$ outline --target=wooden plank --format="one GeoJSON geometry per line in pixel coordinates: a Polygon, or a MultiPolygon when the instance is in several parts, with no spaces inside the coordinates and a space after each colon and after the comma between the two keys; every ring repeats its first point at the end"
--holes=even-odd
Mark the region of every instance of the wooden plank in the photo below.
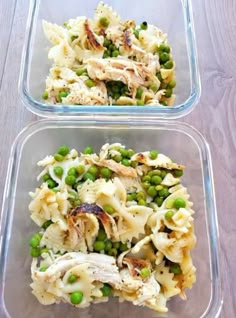
{"type": "MultiPolygon", "coordinates": [[[[235,105],[236,93],[236,22],[236,2],[232,0],[224,0],[220,1],[210,0],[206,1],[200,0],[194,0],[193,4],[200,70],[202,83],[202,94],[199,104],[191,114],[180,120],[190,124],[199,130],[207,140],[211,148],[215,181],[216,196],[219,220],[219,226],[221,238],[222,273],[224,288],[224,304],[221,317],[236,317],[236,289],[234,285],[236,278],[236,272],[234,268],[236,263],[236,254],[234,246],[236,245],[236,229],[235,204],[234,199],[236,191],[236,171],[235,167],[236,149],[236,109],[235,105]]],[[[1,160],[0,171],[0,193],[2,197],[10,149],[11,144],[19,131],[36,117],[28,112],[23,106],[19,99],[18,90],[18,79],[28,6],[28,0],[18,0],[13,28],[10,40],[10,44],[2,87],[0,95],[1,104],[0,121],[0,133],[1,139],[0,156],[1,160]]],[[[0,5],[5,8],[0,12],[0,24],[2,20],[1,16],[10,17],[13,9],[11,1],[2,1],[0,5]]],[[[9,38],[9,23],[0,27],[0,37],[6,48],[7,42],[3,35],[7,33],[9,38]]],[[[3,68],[4,61],[0,68],[0,75],[3,68]]]]}

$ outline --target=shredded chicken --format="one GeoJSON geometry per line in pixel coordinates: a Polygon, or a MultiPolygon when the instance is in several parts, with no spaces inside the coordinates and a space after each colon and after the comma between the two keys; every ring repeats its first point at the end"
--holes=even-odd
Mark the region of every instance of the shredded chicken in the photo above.
{"type": "Polygon", "coordinates": [[[94,59],[92,58],[87,61],[87,70],[90,77],[95,80],[110,81],[121,81],[126,84],[131,88],[137,88],[140,86],[146,86],[149,84],[154,83],[159,87],[159,81],[153,72],[152,72],[142,63],[135,62],[130,60],[127,60],[120,58],[94,59]]]}

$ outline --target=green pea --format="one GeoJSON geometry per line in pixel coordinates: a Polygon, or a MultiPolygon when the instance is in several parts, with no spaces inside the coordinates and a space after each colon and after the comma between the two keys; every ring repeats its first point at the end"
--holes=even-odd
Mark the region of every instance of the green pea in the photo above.
{"type": "Polygon", "coordinates": [[[113,242],[113,248],[118,250],[120,247],[120,242],[113,242]]]}
{"type": "Polygon", "coordinates": [[[178,275],[182,273],[182,271],[180,265],[176,263],[175,263],[171,265],[170,268],[170,272],[175,274],[178,275]]]}
{"type": "Polygon", "coordinates": [[[80,175],[84,173],[85,171],[85,167],[86,166],[80,165],[76,167],[77,173],[80,175]]]}
{"type": "Polygon", "coordinates": [[[46,230],[46,229],[52,224],[54,223],[50,220],[46,220],[48,221],[45,221],[41,227],[46,230]]]}
{"type": "Polygon", "coordinates": [[[142,199],[146,199],[146,195],[143,191],[139,191],[141,192],[138,192],[136,196],[138,200],[142,199]]]}
{"type": "Polygon", "coordinates": [[[131,194],[128,194],[127,197],[127,201],[133,201],[133,198],[131,194]]]}
{"type": "Polygon", "coordinates": [[[139,201],[138,199],[138,205],[142,206],[146,206],[147,203],[146,202],[144,199],[140,199],[139,201]]]}
{"type": "Polygon", "coordinates": [[[94,174],[87,172],[85,173],[83,178],[85,179],[83,180],[90,180],[95,181],[96,180],[96,176],[94,174]]]}
{"type": "Polygon", "coordinates": [[[80,206],[81,205],[81,201],[79,199],[74,201],[74,206],[80,206]]]}
{"type": "Polygon", "coordinates": [[[61,177],[63,174],[63,168],[60,166],[55,166],[53,170],[56,176],[61,177]]]}
{"type": "Polygon", "coordinates": [[[146,182],[146,181],[150,182],[151,180],[151,176],[147,175],[146,175],[142,177],[142,182],[146,182]]]}
{"type": "Polygon", "coordinates": [[[74,35],[71,36],[71,40],[73,43],[74,40],[78,38],[78,36],[74,35]]]}
{"type": "Polygon", "coordinates": [[[183,170],[178,170],[177,169],[173,170],[173,172],[174,176],[179,178],[179,177],[183,176],[183,170]]]}
{"type": "Polygon", "coordinates": [[[61,91],[63,92],[59,92],[59,99],[61,100],[63,98],[67,97],[69,95],[69,91],[61,91]]]}
{"type": "Polygon", "coordinates": [[[146,278],[150,276],[151,273],[149,268],[142,268],[140,272],[142,278],[146,278]]]}
{"type": "Polygon", "coordinates": [[[103,46],[108,47],[110,47],[108,46],[112,44],[112,43],[109,39],[105,38],[104,39],[103,46]]]}
{"type": "Polygon", "coordinates": [[[170,98],[172,94],[172,89],[168,88],[165,90],[165,97],[170,98]]]}
{"type": "Polygon", "coordinates": [[[154,201],[158,206],[159,208],[161,206],[164,200],[162,197],[156,197],[154,201]]]}
{"type": "Polygon", "coordinates": [[[186,207],[186,203],[184,199],[180,198],[177,198],[175,199],[173,204],[176,209],[184,208],[186,207]]]}
{"type": "Polygon", "coordinates": [[[95,241],[93,247],[96,252],[99,252],[104,250],[105,249],[105,245],[104,241],[95,241]]]}
{"type": "Polygon", "coordinates": [[[120,51],[116,50],[112,52],[112,57],[118,57],[120,53],[118,52],[120,51]]]}
{"type": "Polygon", "coordinates": [[[169,199],[168,199],[166,203],[165,208],[170,209],[174,207],[174,203],[175,199],[171,198],[169,199]]]}
{"type": "Polygon", "coordinates": [[[116,155],[113,157],[113,161],[114,160],[119,163],[119,161],[120,163],[122,159],[122,155],[116,155]]]}
{"type": "Polygon", "coordinates": [[[140,29],[135,29],[133,32],[136,38],[139,39],[139,35],[140,29]]]}
{"type": "Polygon", "coordinates": [[[83,293],[80,291],[76,291],[74,292],[70,295],[70,299],[71,303],[76,305],[81,303],[83,299],[83,293]]]}
{"type": "MultiPolygon", "coordinates": [[[[111,52],[117,49],[115,45],[116,44],[111,43],[109,46],[109,49],[111,52]]],[[[112,85],[116,84],[116,81],[114,81],[113,80],[112,85]]]]}
{"type": "Polygon", "coordinates": [[[136,201],[134,200],[137,200],[137,194],[138,193],[134,192],[132,194],[131,192],[132,200],[136,201]]]}
{"type": "Polygon", "coordinates": [[[91,166],[88,170],[88,172],[96,176],[98,173],[98,167],[96,166],[91,166]]]}
{"type": "Polygon", "coordinates": [[[101,289],[102,293],[104,297],[109,297],[111,295],[112,291],[112,287],[108,284],[104,284],[102,288],[101,289]]]}
{"type": "Polygon", "coordinates": [[[107,17],[101,17],[99,20],[100,27],[101,26],[105,28],[107,28],[109,25],[109,19],[108,21],[107,17]]]}
{"type": "Polygon", "coordinates": [[[127,243],[121,243],[119,248],[120,252],[124,252],[128,250],[128,248],[127,243]]]}
{"type": "Polygon", "coordinates": [[[161,176],[161,170],[157,169],[153,170],[152,171],[152,176],[155,175],[161,176]]]}
{"type": "Polygon", "coordinates": [[[42,95],[42,98],[45,100],[47,100],[49,95],[48,96],[48,92],[46,91],[44,91],[42,95]]]}
{"type": "Polygon", "coordinates": [[[107,236],[104,230],[103,229],[99,229],[97,237],[98,242],[99,241],[105,241],[107,237],[107,236]]]}
{"type": "Polygon", "coordinates": [[[152,177],[153,175],[153,170],[151,170],[148,172],[148,176],[152,177]]]}
{"type": "Polygon", "coordinates": [[[145,105],[144,101],[140,100],[137,100],[137,106],[144,106],[145,105]]]}
{"type": "Polygon", "coordinates": [[[136,99],[139,99],[140,100],[142,96],[143,90],[140,86],[138,89],[137,87],[136,96],[135,95],[136,99]]]}
{"type": "Polygon", "coordinates": [[[83,76],[87,76],[88,78],[88,73],[86,72],[84,72],[80,75],[83,76]]]}
{"type": "Polygon", "coordinates": [[[85,147],[83,151],[84,154],[93,154],[94,152],[92,147],[88,146],[89,147],[85,147]]]}
{"type": "Polygon", "coordinates": [[[128,158],[131,158],[134,154],[134,150],[133,149],[129,149],[128,148],[127,153],[128,158]]]}
{"type": "Polygon", "coordinates": [[[45,247],[46,248],[42,248],[40,252],[41,255],[45,253],[49,253],[49,249],[45,247]]]}
{"type": "Polygon", "coordinates": [[[103,210],[109,214],[115,213],[114,212],[114,208],[110,205],[104,205],[103,208],[103,210]]]}
{"type": "Polygon", "coordinates": [[[164,179],[167,174],[167,171],[163,170],[162,169],[161,174],[162,179],[164,179]]]}
{"type": "Polygon", "coordinates": [[[157,175],[153,175],[151,179],[151,183],[155,185],[160,185],[162,181],[162,178],[161,177],[157,175]]]}
{"type": "Polygon", "coordinates": [[[146,181],[142,183],[142,187],[145,189],[148,189],[150,186],[151,185],[150,182],[146,181]]]}
{"type": "Polygon", "coordinates": [[[170,210],[166,212],[165,215],[165,219],[170,222],[171,221],[173,216],[174,216],[174,212],[171,210],[170,210]]]}
{"type": "Polygon", "coordinates": [[[104,168],[101,168],[100,173],[103,178],[111,178],[113,171],[106,167],[102,167],[104,168]]]}
{"type": "Polygon", "coordinates": [[[72,176],[77,177],[78,176],[77,169],[74,167],[73,167],[69,169],[68,172],[68,176],[72,176]]]}
{"type": "Polygon", "coordinates": [[[82,67],[77,68],[75,72],[76,72],[76,75],[80,76],[87,71],[86,67],[82,66],[82,67]]]}
{"type": "Polygon", "coordinates": [[[167,87],[171,89],[173,89],[176,85],[176,81],[175,80],[171,80],[168,84],[167,87]]]}
{"type": "Polygon", "coordinates": [[[42,178],[43,180],[45,182],[49,179],[51,178],[49,174],[47,172],[45,175],[44,174],[42,178]]]}
{"type": "Polygon", "coordinates": [[[157,194],[157,190],[156,192],[155,186],[150,186],[147,191],[148,195],[152,197],[155,197],[157,194]]]}
{"type": "Polygon", "coordinates": [[[156,92],[158,90],[158,86],[154,83],[153,83],[149,86],[149,90],[150,89],[154,92],[156,92]]]}
{"type": "Polygon", "coordinates": [[[159,191],[161,190],[165,187],[163,186],[159,184],[160,185],[158,185],[154,188],[158,191],[159,191]]]}
{"type": "Polygon", "coordinates": [[[38,246],[40,242],[40,240],[37,236],[33,235],[30,240],[29,243],[30,246],[34,248],[38,247],[38,246]]]}
{"type": "Polygon", "coordinates": [[[168,61],[164,64],[164,68],[167,69],[172,69],[174,65],[173,63],[174,62],[170,60],[168,61]]]}
{"type": "Polygon", "coordinates": [[[164,106],[168,106],[167,102],[165,101],[160,101],[159,103],[164,106]]]}
{"type": "Polygon", "coordinates": [[[72,175],[68,175],[67,177],[66,175],[65,182],[66,184],[72,186],[76,183],[76,177],[72,175]]]}
{"type": "Polygon", "coordinates": [[[52,189],[57,186],[57,184],[54,180],[50,179],[49,179],[46,181],[48,185],[49,190],[50,189],[52,189]]]}
{"type": "Polygon", "coordinates": [[[104,60],[105,58],[109,58],[110,56],[110,52],[109,51],[105,51],[103,55],[104,60]]]}
{"type": "Polygon", "coordinates": [[[162,63],[163,63],[167,62],[170,58],[169,54],[165,52],[161,52],[159,56],[161,64],[162,63]]]}
{"type": "Polygon", "coordinates": [[[162,80],[161,73],[157,73],[156,76],[159,80],[161,83],[162,80]]]}
{"type": "Polygon", "coordinates": [[[122,159],[121,163],[125,166],[129,167],[130,166],[130,162],[129,159],[123,158],[125,159],[122,159]]]}
{"type": "Polygon", "coordinates": [[[77,276],[73,274],[69,276],[68,279],[68,283],[72,284],[76,282],[77,280],[77,276]]]}
{"type": "Polygon", "coordinates": [[[85,82],[86,86],[90,88],[95,87],[96,86],[96,82],[91,79],[87,79],[85,82]]]}
{"type": "Polygon", "coordinates": [[[138,162],[136,161],[131,161],[131,167],[136,168],[138,166],[138,162]]]}
{"type": "Polygon", "coordinates": [[[39,257],[41,253],[40,248],[36,247],[31,247],[30,251],[30,255],[33,257],[39,257]]]}
{"type": "Polygon", "coordinates": [[[40,272],[44,272],[49,268],[47,266],[43,266],[42,267],[41,266],[39,270],[40,272]]]}
{"type": "Polygon", "coordinates": [[[55,155],[54,153],[54,159],[59,162],[62,162],[64,160],[64,156],[63,156],[60,154],[56,153],[55,155]]]}
{"type": "Polygon", "coordinates": [[[113,248],[109,250],[108,253],[109,256],[113,256],[116,257],[118,253],[118,251],[114,248],[113,248]]]}
{"type": "Polygon", "coordinates": [[[158,192],[158,194],[159,196],[164,198],[168,196],[169,196],[170,193],[169,192],[167,188],[164,188],[158,192]]]}
{"type": "Polygon", "coordinates": [[[124,148],[120,148],[119,151],[124,158],[128,158],[129,156],[128,150],[124,148]]]}
{"type": "Polygon", "coordinates": [[[151,150],[149,154],[149,155],[152,160],[155,160],[157,158],[158,154],[159,153],[155,150],[151,150]]]}
{"type": "Polygon", "coordinates": [[[170,48],[169,45],[162,43],[159,47],[159,51],[165,52],[168,53],[170,52],[170,48]]]}
{"type": "Polygon", "coordinates": [[[105,241],[105,249],[104,247],[105,252],[109,252],[112,248],[112,242],[110,240],[106,240],[108,241],[105,241]]]}
{"type": "Polygon", "coordinates": [[[147,30],[148,26],[147,22],[145,21],[143,22],[142,22],[140,26],[142,30],[147,30]]]}

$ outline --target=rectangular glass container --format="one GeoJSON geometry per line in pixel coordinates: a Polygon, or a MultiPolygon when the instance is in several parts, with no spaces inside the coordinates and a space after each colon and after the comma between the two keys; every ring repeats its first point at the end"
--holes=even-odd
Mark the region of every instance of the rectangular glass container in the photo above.
{"type": "Polygon", "coordinates": [[[29,317],[46,318],[53,317],[62,318],[66,317],[101,318],[120,317],[139,318],[163,317],[174,318],[214,318],[219,316],[222,303],[222,294],[219,267],[218,234],[218,228],[212,172],[211,158],[208,145],[200,133],[186,124],[168,121],[155,121],[151,120],[141,121],[122,121],[108,118],[93,120],[88,117],[80,121],[64,120],[42,120],[26,127],[18,136],[13,146],[9,160],[9,165],[4,196],[0,237],[1,241],[0,268],[0,317],[23,318],[29,317]],[[165,314],[160,314],[146,308],[134,306],[128,303],[119,303],[117,299],[113,299],[106,303],[91,306],[83,310],[64,304],[45,306],[41,305],[31,293],[30,285],[31,281],[30,267],[31,259],[29,252],[28,239],[37,229],[30,217],[28,206],[30,200],[29,191],[33,191],[38,184],[36,178],[40,171],[36,163],[47,155],[55,152],[59,145],[66,144],[71,148],[81,149],[90,144],[97,152],[104,143],[113,143],[119,142],[138,151],[154,149],[169,156],[177,162],[186,166],[183,182],[187,187],[194,203],[195,217],[195,231],[197,239],[197,246],[192,252],[193,262],[197,269],[197,280],[192,289],[187,291],[187,302],[177,297],[168,302],[169,312],[165,314]]]}
{"type": "Polygon", "coordinates": [[[50,45],[43,32],[42,24],[42,20],[44,20],[61,25],[70,18],[74,18],[78,16],[84,16],[93,17],[98,0],[83,1],[79,0],[68,0],[66,3],[62,0],[31,0],[29,15],[26,33],[25,45],[23,50],[22,65],[19,87],[21,98],[28,109],[32,112],[44,117],[75,116],[81,114],[112,114],[146,116],[154,116],[160,118],[178,118],[190,112],[196,104],[200,95],[200,84],[195,44],[195,37],[192,12],[191,7],[191,0],[150,0],[137,4],[137,1],[133,0],[128,1],[124,0],[117,1],[107,0],[105,2],[113,7],[121,16],[122,20],[129,19],[134,19],[138,23],[145,21],[155,25],[168,34],[168,39],[173,51],[174,59],[176,63],[176,77],[177,85],[175,89],[175,93],[177,97],[175,105],[171,107],[159,106],[103,106],[55,105],[45,104],[41,97],[42,93],[45,88],[45,81],[49,71],[52,62],[48,60],[48,49],[50,45]]]}

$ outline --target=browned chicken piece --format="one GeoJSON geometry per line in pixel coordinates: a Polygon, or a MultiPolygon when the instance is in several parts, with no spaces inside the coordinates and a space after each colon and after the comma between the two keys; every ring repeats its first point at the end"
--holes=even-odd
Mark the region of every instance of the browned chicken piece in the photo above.
{"type": "Polygon", "coordinates": [[[87,35],[88,41],[91,47],[95,50],[102,50],[104,49],[102,45],[99,42],[96,37],[96,34],[91,30],[88,19],[87,18],[84,24],[85,32],[87,35]]]}
{"type": "Polygon", "coordinates": [[[114,58],[100,59],[92,58],[87,61],[87,70],[89,77],[95,80],[110,81],[121,81],[129,86],[129,88],[137,88],[140,86],[148,86],[154,83],[159,87],[160,82],[159,81],[153,72],[151,72],[149,68],[142,63],[135,62],[130,60],[126,60],[121,58],[114,58]]]}
{"type": "Polygon", "coordinates": [[[77,224],[79,217],[84,214],[93,214],[96,218],[100,220],[103,225],[105,231],[108,236],[109,237],[110,237],[112,232],[113,232],[111,219],[109,215],[101,208],[97,205],[93,203],[92,204],[88,203],[84,203],[76,207],[69,212],[68,219],[68,223],[70,228],[75,229],[80,238],[83,234],[77,224]]]}
{"type": "Polygon", "coordinates": [[[131,257],[127,257],[127,256],[123,258],[123,264],[127,265],[128,268],[130,273],[132,276],[137,278],[140,277],[140,273],[143,268],[151,268],[151,265],[149,261],[148,260],[144,260],[139,258],[131,257]]]}

